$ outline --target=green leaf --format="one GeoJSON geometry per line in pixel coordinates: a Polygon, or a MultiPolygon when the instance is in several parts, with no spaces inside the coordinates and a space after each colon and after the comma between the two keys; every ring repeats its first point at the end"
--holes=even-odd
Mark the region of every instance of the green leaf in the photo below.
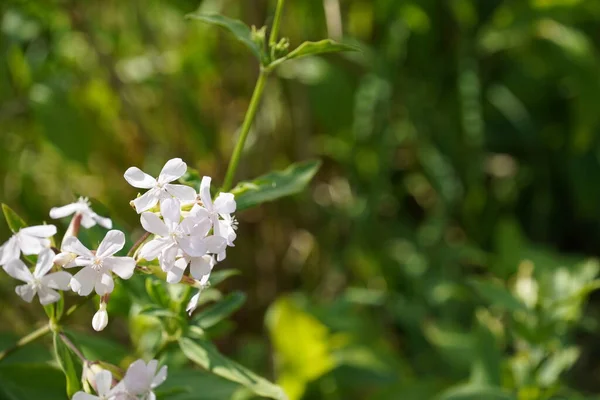
{"type": "Polygon", "coordinates": [[[470,282],[479,294],[482,297],[493,306],[498,306],[512,312],[517,311],[523,311],[527,312],[528,310],[525,304],[515,297],[504,287],[490,280],[473,279],[470,282]]]}
{"type": "Polygon", "coordinates": [[[78,347],[86,358],[90,360],[100,360],[114,364],[118,366],[128,353],[128,349],[120,343],[97,334],[95,335],[91,335],[69,330],[67,332],[70,338],[74,339],[78,347]]]}
{"type": "Polygon", "coordinates": [[[22,228],[26,227],[27,225],[23,219],[17,214],[11,208],[5,204],[2,204],[2,209],[6,220],[9,227],[13,233],[17,232],[22,228]]]}
{"type": "Polygon", "coordinates": [[[439,400],[479,400],[483,399],[488,400],[516,400],[515,396],[502,390],[501,388],[489,386],[469,385],[465,385],[449,389],[436,399],[439,400]]]}
{"type": "Polygon", "coordinates": [[[79,374],[82,368],[76,357],[63,341],[58,333],[54,333],[54,347],[57,360],[66,378],[66,388],[68,397],[71,398],[77,391],[81,390],[81,378],[79,374]]]}
{"type": "Polygon", "coordinates": [[[233,361],[221,354],[213,344],[205,339],[192,340],[188,338],[180,338],[179,343],[181,348],[186,357],[199,366],[218,376],[245,386],[257,395],[278,400],[287,400],[287,397],[281,388],[233,361]]]}
{"type": "Polygon", "coordinates": [[[213,400],[232,399],[235,392],[241,388],[240,384],[234,383],[204,371],[187,369],[183,370],[169,371],[168,379],[155,391],[158,399],[175,400],[213,400]]]}
{"type": "Polygon", "coordinates": [[[230,278],[231,277],[236,276],[241,274],[241,271],[236,269],[224,269],[226,270],[222,270],[216,271],[211,273],[209,280],[210,286],[215,286],[230,278]]]}
{"type": "Polygon", "coordinates": [[[236,39],[248,47],[259,60],[261,60],[261,50],[257,43],[255,43],[252,39],[251,29],[241,21],[229,18],[219,14],[210,14],[192,13],[185,16],[187,17],[185,18],[198,20],[212,25],[216,25],[224,28],[230,31],[236,39]]]}
{"type": "Polygon", "coordinates": [[[321,164],[320,160],[312,160],[293,164],[283,171],[276,171],[262,176],[250,182],[241,182],[232,190],[237,204],[237,210],[241,210],[253,207],[265,202],[271,201],[301,192],[308,184],[320,168],[321,164]]]}
{"type": "Polygon", "coordinates": [[[339,43],[330,39],[326,39],[316,42],[310,42],[308,41],[303,43],[284,57],[285,60],[299,58],[321,54],[349,51],[360,51],[359,47],[339,43]]]}
{"type": "Polygon", "coordinates": [[[34,399],[55,400],[65,400],[65,387],[61,372],[56,368],[48,364],[26,363],[28,364],[13,364],[0,366],[0,399],[5,400],[30,400],[34,399]]]}
{"type": "Polygon", "coordinates": [[[212,305],[197,315],[193,320],[194,324],[197,325],[203,329],[207,329],[215,325],[232,314],[244,304],[246,297],[244,293],[240,292],[233,292],[218,302],[212,305]]]}

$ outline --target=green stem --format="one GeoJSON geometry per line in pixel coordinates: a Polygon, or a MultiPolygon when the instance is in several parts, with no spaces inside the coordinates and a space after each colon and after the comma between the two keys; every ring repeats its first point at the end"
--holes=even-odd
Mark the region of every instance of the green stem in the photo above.
{"type": "MultiPolygon", "coordinates": [[[[228,167],[221,191],[225,192],[229,190],[232,186],[235,175],[245,144],[260,103],[264,90],[265,85],[267,80],[268,72],[262,69],[255,87],[249,107],[246,113],[239,138],[237,142],[228,167]]],[[[284,2],[280,0],[280,4],[284,2]]]]}
{"type": "Polygon", "coordinates": [[[0,361],[2,360],[15,351],[24,346],[32,342],[33,342],[51,332],[51,328],[49,324],[47,324],[21,338],[16,344],[9,348],[1,352],[0,353],[0,361]]]}
{"type": "Polygon", "coordinates": [[[134,255],[137,250],[144,242],[150,235],[149,231],[148,233],[147,231],[145,234],[137,240],[128,252],[127,255],[129,257],[135,256],[134,255]]]}
{"type": "Polygon", "coordinates": [[[278,36],[279,32],[283,8],[285,0],[279,0],[276,7],[276,11],[272,27],[269,38],[269,46],[271,47],[277,43],[278,36]]]}

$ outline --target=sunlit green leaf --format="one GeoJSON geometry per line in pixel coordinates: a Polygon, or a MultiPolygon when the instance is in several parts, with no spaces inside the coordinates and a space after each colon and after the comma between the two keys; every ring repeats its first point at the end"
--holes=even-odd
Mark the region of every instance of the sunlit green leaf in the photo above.
{"type": "Polygon", "coordinates": [[[193,13],[186,15],[186,18],[198,20],[210,24],[222,27],[230,31],[236,39],[248,47],[259,60],[261,59],[261,50],[257,44],[252,39],[251,30],[247,25],[240,21],[218,14],[210,14],[193,13]]]}
{"type": "Polygon", "coordinates": [[[223,299],[212,305],[194,317],[193,323],[197,325],[203,329],[207,329],[215,325],[232,314],[244,304],[246,297],[244,293],[240,292],[233,292],[224,297],[223,299]]]}
{"type": "Polygon", "coordinates": [[[480,296],[487,300],[492,305],[501,307],[509,311],[527,311],[527,307],[515,297],[504,287],[497,283],[487,280],[474,280],[476,279],[470,281],[480,296]]]}
{"type": "Polygon", "coordinates": [[[26,227],[27,225],[23,219],[15,212],[11,208],[5,204],[2,204],[2,209],[6,220],[9,227],[13,233],[17,232],[22,228],[26,227]]]}
{"type": "Polygon", "coordinates": [[[450,389],[436,399],[439,400],[512,400],[516,400],[515,396],[497,387],[472,385],[466,385],[450,389]]]}
{"type": "Polygon", "coordinates": [[[289,53],[285,57],[286,60],[322,54],[349,51],[359,51],[359,47],[343,44],[330,39],[326,39],[316,42],[305,42],[289,53]]]}
{"type": "Polygon", "coordinates": [[[271,201],[301,192],[308,184],[317,172],[321,164],[320,160],[313,160],[294,164],[282,171],[271,172],[252,181],[239,183],[232,191],[235,196],[238,211],[253,207],[265,202],[271,201]]]}
{"type": "Polygon", "coordinates": [[[66,385],[67,395],[71,398],[77,391],[81,390],[81,383],[80,374],[82,369],[80,363],[78,363],[75,355],[63,341],[58,333],[54,333],[54,347],[57,360],[66,378],[66,385]]]}
{"type": "Polygon", "coordinates": [[[192,362],[214,374],[233,382],[237,382],[251,390],[257,395],[278,400],[283,400],[288,398],[280,387],[257,375],[241,365],[221,354],[213,344],[205,339],[198,339],[180,338],[179,343],[181,348],[184,353],[192,362]]]}

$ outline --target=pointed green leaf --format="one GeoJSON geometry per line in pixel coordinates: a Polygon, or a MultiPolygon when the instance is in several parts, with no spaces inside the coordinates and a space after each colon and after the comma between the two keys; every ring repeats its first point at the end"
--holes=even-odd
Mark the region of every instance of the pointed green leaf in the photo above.
{"type": "Polygon", "coordinates": [[[339,43],[330,39],[326,39],[316,42],[305,42],[289,53],[285,57],[286,60],[304,57],[321,54],[349,51],[359,51],[359,48],[354,46],[339,43]]]}
{"type": "Polygon", "coordinates": [[[498,387],[488,386],[484,386],[468,384],[452,388],[442,394],[437,400],[479,400],[483,399],[490,400],[516,400],[515,396],[505,391],[498,387]]]}
{"type": "Polygon", "coordinates": [[[265,202],[271,201],[301,192],[308,184],[317,172],[321,164],[320,160],[313,160],[299,163],[293,164],[283,171],[277,171],[269,173],[249,182],[241,182],[232,190],[237,204],[237,210],[241,210],[253,207],[265,202]]]}
{"type": "Polygon", "coordinates": [[[231,277],[236,276],[241,274],[240,270],[234,269],[224,269],[226,270],[222,270],[216,271],[211,273],[209,280],[210,286],[215,286],[230,278],[231,277]]]}
{"type": "Polygon", "coordinates": [[[13,233],[17,232],[22,228],[26,227],[27,225],[23,219],[15,212],[11,208],[5,204],[2,204],[2,209],[6,220],[9,227],[13,233]]]}
{"type": "Polygon", "coordinates": [[[230,31],[235,37],[239,41],[246,45],[260,61],[261,57],[261,49],[252,39],[251,29],[241,21],[229,18],[219,14],[210,14],[193,13],[186,15],[186,18],[198,20],[210,24],[222,27],[230,31]]]}
{"type": "Polygon", "coordinates": [[[519,311],[528,311],[527,306],[514,296],[503,286],[490,280],[476,279],[469,281],[479,294],[482,297],[492,306],[496,306],[512,312],[519,311]]]}
{"type": "Polygon", "coordinates": [[[221,300],[204,310],[192,319],[194,323],[203,329],[207,329],[215,325],[229,316],[239,309],[244,304],[246,297],[244,293],[240,292],[233,292],[221,300]]]}
{"type": "Polygon", "coordinates": [[[221,354],[213,344],[205,339],[200,339],[192,340],[188,338],[182,338],[178,341],[183,352],[189,360],[212,373],[230,381],[236,382],[248,388],[256,395],[278,400],[287,400],[287,397],[280,387],[257,375],[251,371],[221,354]]]}
{"type": "Polygon", "coordinates": [[[82,370],[80,363],[77,360],[76,356],[72,352],[61,339],[59,333],[54,333],[54,347],[57,360],[66,378],[66,388],[68,397],[71,398],[77,391],[81,390],[81,378],[78,372],[82,370]]]}
{"type": "Polygon", "coordinates": [[[55,400],[65,400],[64,381],[61,377],[61,371],[47,363],[20,363],[18,364],[0,365],[0,399],[7,400],[30,400],[34,399],[55,400]]]}

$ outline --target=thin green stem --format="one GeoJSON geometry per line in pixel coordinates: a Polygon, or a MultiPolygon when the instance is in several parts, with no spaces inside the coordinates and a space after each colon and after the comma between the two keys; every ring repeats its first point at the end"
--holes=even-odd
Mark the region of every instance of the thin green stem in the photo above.
{"type": "Polygon", "coordinates": [[[0,361],[2,360],[15,351],[24,346],[32,342],[33,342],[51,332],[51,328],[49,324],[43,326],[23,337],[17,341],[17,343],[11,347],[1,352],[0,353],[0,361]]]}
{"type": "Polygon", "coordinates": [[[84,364],[90,361],[88,360],[87,360],[83,354],[72,342],[65,334],[61,332],[59,335],[60,338],[66,346],[70,348],[73,353],[80,359],[83,364],[84,364]]]}
{"type": "Polygon", "coordinates": [[[150,234],[151,233],[147,232],[145,234],[136,241],[127,254],[128,257],[132,257],[138,249],[150,235],[150,234]]]}
{"type": "Polygon", "coordinates": [[[276,8],[276,11],[272,27],[269,38],[269,46],[271,47],[277,43],[283,10],[285,0],[278,0],[276,8]]]}
{"type": "Polygon", "coordinates": [[[247,138],[258,109],[264,90],[268,75],[267,71],[261,69],[261,71],[254,89],[253,95],[242,126],[240,136],[237,142],[229,164],[221,191],[228,191],[232,186],[235,175],[245,144],[247,138]]]}

